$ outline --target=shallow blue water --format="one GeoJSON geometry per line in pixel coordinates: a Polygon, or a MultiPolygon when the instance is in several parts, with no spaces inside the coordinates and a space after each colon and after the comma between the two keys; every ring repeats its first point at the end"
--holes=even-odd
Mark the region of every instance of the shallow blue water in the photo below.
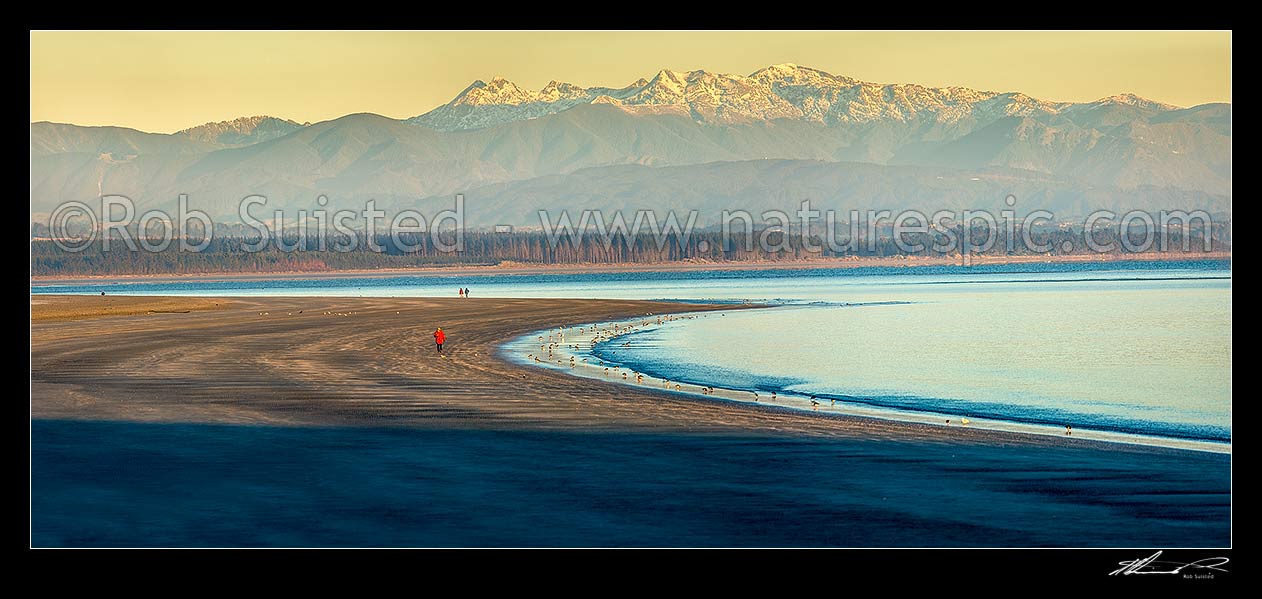
{"type": "Polygon", "coordinates": [[[874,286],[837,297],[851,300],[900,298],[904,300],[791,306],[673,321],[596,345],[594,357],[654,377],[739,390],[817,398],[898,410],[1135,434],[1226,442],[1231,438],[1231,321],[1229,281],[1208,279],[1125,279],[1066,282],[1029,281],[990,285],[966,283],[874,286]]]}

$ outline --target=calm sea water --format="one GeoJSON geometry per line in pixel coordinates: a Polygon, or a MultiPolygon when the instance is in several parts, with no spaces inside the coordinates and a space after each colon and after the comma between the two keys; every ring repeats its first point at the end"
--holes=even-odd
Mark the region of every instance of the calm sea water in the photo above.
{"type": "Polygon", "coordinates": [[[911,413],[932,413],[1229,443],[1231,432],[1231,276],[1229,260],[1152,263],[1058,264],[798,270],[395,277],[201,282],[106,283],[33,287],[32,293],[100,293],[150,295],[454,296],[456,287],[470,287],[473,297],[584,297],[766,302],[780,305],[770,310],[732,311],[721,317],[678,320],[594,348],[597,357],[663,378],[801,396],[815,395],[852,404],[911,413]]]}
{"type": "Polygon", "coordinates": [[[833,399],[849,404],[915,412],[1198,440],[1229,442],[1231,435],[1231,321],[1230,282],[1207,269],[1202,276],[1166,277],[1151,271],[1136,271],[1125,277],[1078,279],[1031,277],[1007,281],[966,279],[874,282],[859,289],[829,281],[814,292],[841,303],[798,305],[673,321],[598,344],[593,356],[656,377],[788,397],[833,399]]]}

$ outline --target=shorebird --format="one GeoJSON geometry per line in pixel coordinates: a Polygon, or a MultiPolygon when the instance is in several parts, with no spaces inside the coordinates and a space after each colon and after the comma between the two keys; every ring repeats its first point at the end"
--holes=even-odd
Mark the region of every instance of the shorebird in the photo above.
{"type": "Polygon", "coordinates": [[[1072,434],[1071,429],[1073,428],[1069,425],[1066,425],[1066,435],[1070,435],[1072,434]]]}
{"type": "Polygon", "coordinates": [[[812,398],[811,402],[813,409],[814,410],[818,410],[817,409],[820,404],[820,402],[819,402],[813,398],[812,398]]]}

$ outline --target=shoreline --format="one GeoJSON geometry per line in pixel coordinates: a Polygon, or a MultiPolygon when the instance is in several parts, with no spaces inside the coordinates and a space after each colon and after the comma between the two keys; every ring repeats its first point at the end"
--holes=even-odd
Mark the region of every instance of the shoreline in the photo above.
{"type": "Polygon", "coordinates": [[[562,372],[516,363],[502,355],[502,346],[525,335],[566,323],[606,322],[657,314],[701,313],[755,308],[759,305],[689,304],[640,300],[575,300],[414,298],[222,297],[211,309],[108,315],[92,308],[105,299],[137,304],[206,301],[199,298],[152,296],[32,295],[32,418],[322,426],[377,424],[427,428],[432,426],[548,430],[687,431],[732,434],[777,434],[1003,445],[1088,446],[1127,451],[1186,451],[1182,449],[1073,437],[1063,438],[981,428],[949,427],[851,414],[822,418],[812,413],[697,399],[660,389],[628,387],[612,381],[590,381],[562,372]],[[451,335],[444,359],[431,359],[430,322],[438,322],[451,335]],[[147,382],[165,378],[182,380],[180,397],[147,382]],[[421,314],[432,320],[420,325],[407,323],[421,314]],[[80,306],[78,318],[64,317],[76,305],[80,306]],[[43,312],[55,308],[60,316],[49,318],[43,312]]]}
{"type": "MultiPolygon", "coordinates": [[[[32,287],[88,283],[245,281],[283,279],[342,279],[406,276],[467,276],[505,274],[513,275],[647,272],[685,272],[706,270],[731,271],[881,267],[947,266],[960,264],[960,257],[911,257],[806,259],[779,261],[720,262],[716,261],[683,261],[656,263],[627,263],[576,265],[546,265],[512,262],[490,265],[345,270],[283,271],[264,273],[223,272],[219,273],[91,275],[31,275],[32,287]]],[[[1231,252],[1150,252],[1124,255],[1094,254],[1050,256],[976,256],[969,260],[972,266],[1044,263],[1087,263],[1152,262],[1198,260],[1231,260],[1231,252]]]]}
{"type": "MultiPolygon", "coordinates": [[[[760,409],[783,410],[789,413],[822,418],[864,418],[938,428],[961,428],[959,417],[970,417],[968,429],[1067,438],[1062,427],[1014,420],[926,411],[914,411],[843,401],[816,408],[809,406],[810,396],[782,390],[777,400],[769,397],[752,400],[753,390],[716,385],[711,381],[703,381],[663,378],[659,372],[637,372],[624,362],[599,357],[594,352],[596,338],[602,345],[624,335],[661,325],[662,319],[642,316],[614,321],[583,323],[566,327],[567,338],[561,339],[562,331],[552,327],[530,332],[501,344],[499,355],[516,364],[562,372],[579,379],[602,381],[634,389],[652,389],[657,392],[685,397],[690,400],[725,403],[760,409]],[[534,337],[551,340],[555,334],[561,340],[555,362],[533,356],[534,337]],[[645,374],[644,382],[627,375],[645,374]],[[594,337],[594,331],[603,331],[600,337],[594,337]],[[576,341],[577,349],[566,347],[576,341]],[[614,324],[620,329],[611,332],[614,324]]],[[[1232,454],[1232,441],[1178,437],[1100,429],[1080,426],[1074,430],[1078,438],[1112,443],[1224,454],[1232,454]]],[[[665,322],[710,316],[707,312],[665,314],[665,322]]],[[[777,307],[750,304],[741,309],[771,309],[777,307]]]]}

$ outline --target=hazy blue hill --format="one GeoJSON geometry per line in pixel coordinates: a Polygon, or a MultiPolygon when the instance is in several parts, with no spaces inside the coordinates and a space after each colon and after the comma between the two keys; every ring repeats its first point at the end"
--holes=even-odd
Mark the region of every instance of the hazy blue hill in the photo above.
{"type": "Polygon", "coordinates": [[[208,123],[180,131],[176,135],[225,147],[236,147],[254,144],[284,136],[305,126],[294,121],[262,115],[264,116],[243,117],[230,121],[208,123]]]}
{"type": "Polygon", "coordinates": [[[42,121],[30,124],[31,134],[30,152],[32,157],[68,153],[85,153],[93,155],[116,154],[121,158],[129,155],[146,154],[193,154],[206,152],[214,149],[214,145],[182,137],[163,134],[148,133],[122,127],[90,127],[42,121]]]}
{"type": "MultiPolygon", "coordinates": [[[[748,210],[756,216],[763,210],[776,209],[794,216],[803,199],[811,199],[813,208],[837,210],[842,220],[848,211],[914,208],[924,210],[1005,209],[1004,199],[1009,192],[1017,197],[1016,211],[1020,214],[1043,207],[1065,217],[1085,214],[1096,209],[1126,210],[1157,204],[1174,209],[1202,206],[1213,210],[1227,210],[1228,198],[1170,188],[1147,187],[1133,190],[1094,187],[1036,172],[1004,168],[961,170],[939,167],[899,166],[800,160],[755,160],[653,168],[640,165],[623,165],[583,169],[564,176],[554,175],[478,188],[465,193],[467,217],[471,225],[484,226],[499,224],[539,226],[538,209],[548,210],[553,223],[565,209],[576,226],[583,208],[621,211],[629,223],[638,209],[654,209],[661,218],[672,209],[683,219],[688,210],[697,209],[704,224],[714,224],[723,210],[748,210]]],[[[442,201],[446,198],[430,198],[410,205],[442,201]]]]}

